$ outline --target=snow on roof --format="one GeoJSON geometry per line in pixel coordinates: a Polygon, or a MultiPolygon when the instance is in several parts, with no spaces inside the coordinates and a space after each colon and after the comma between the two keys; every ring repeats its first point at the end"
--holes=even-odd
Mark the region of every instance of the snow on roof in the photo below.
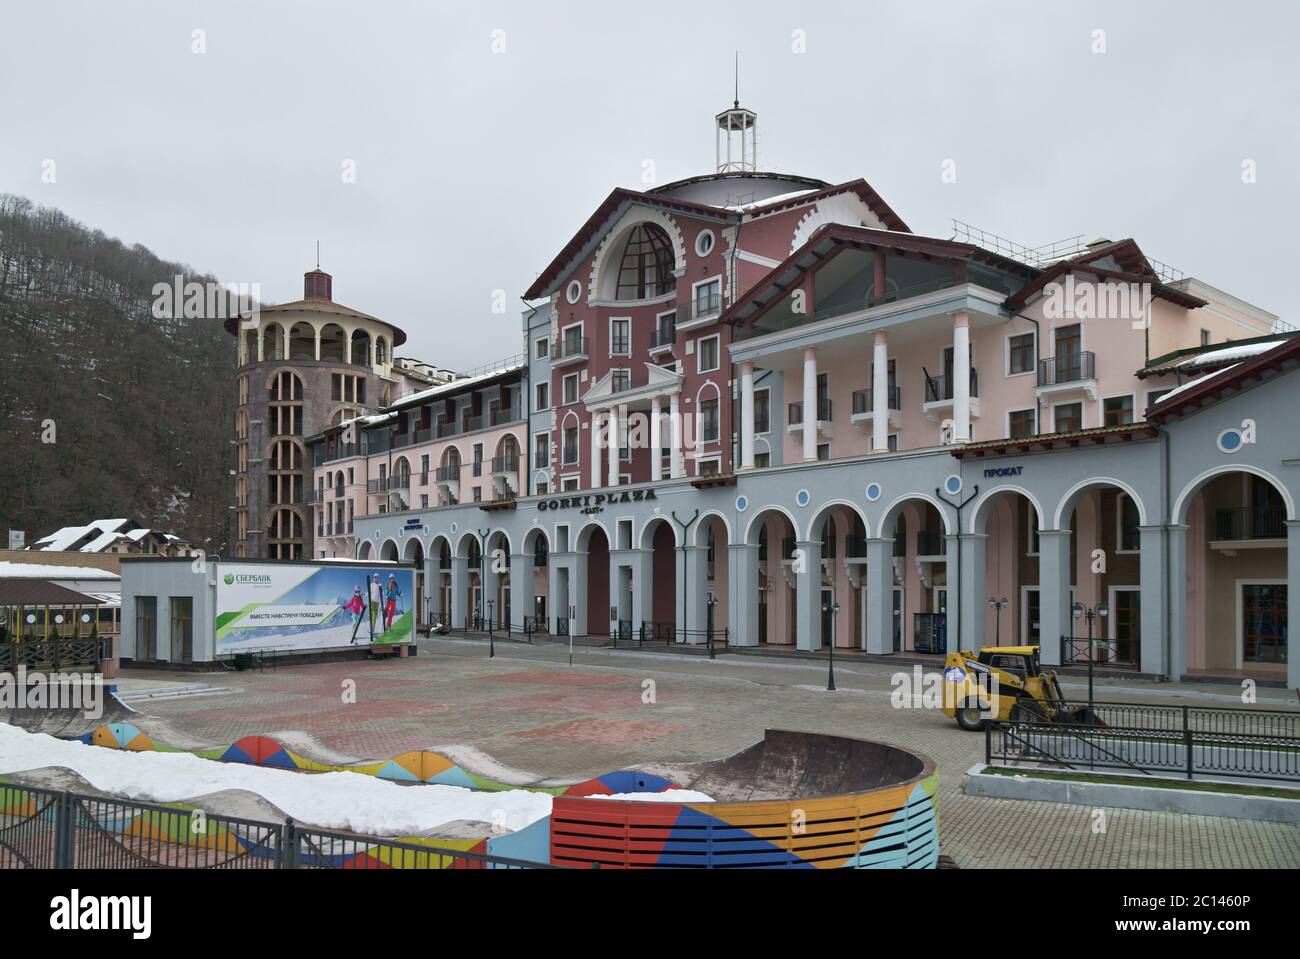
{"type": "Polygon", "coordinates": [[[822,191],[813,189],[805,189],[769,197],[758,201],[737,205],[730,205],[723,207],[727,209],[742,212],[788,201],[809,194],[822,191]]]}
{"type": "Polygon", "coordinates": [[[118,530],[130,521],[124,518],[95,520],[85,525],[64,527],[49,535],[35,541],[36,546],[55,551],[65,550],[84,537],[91,534],[101,535],[118,530]]]}
{"type": "Polygon", "coordinates": [[[1161,405],[1168,400],[1212,378],[1223,375],[1236,368],[1239,364],[1234,364],[1219,370],[1196,378],[1168,391],[1160,396],[1158,401],[1161,405]]]}
{"type": "Polygon", "coordinates": [[[89,567],[66,566],[53,564],[23,563],[0,561],[0,578],[26,578],[52,580],[120,580],[120,576],[108,570],[89,567]]]}
{"type": "Polygon", "coordinates": [[[100,534],[100,536],[81,547],[81,552],[99,552],[106,548],[124,535],[118,532],[112,531],[100,534]]]}
{"type": "MultiPolygon", "coordinates": [[[[401,398],[391,404],[390,408],[403,407],[419,403],[436,396],[472,388],[479,383],[514,372],[519,372],[526,368],[526,363],[516,363],[483,372],[475,375],[437,385],[401,398]]],[[[382,420],[388,418],[386,414],[372,419],[382,420]]]]}
{"type": "Polygon", "coordinates": [[[1216,365],[1226,362],[1244,360],[1263,353],[1278,346],[1278,341],[1271,340],[1266,342],[1231,345],[1201,353],[1181,361],[1178,365],[1179,369],[1216,365]]]}

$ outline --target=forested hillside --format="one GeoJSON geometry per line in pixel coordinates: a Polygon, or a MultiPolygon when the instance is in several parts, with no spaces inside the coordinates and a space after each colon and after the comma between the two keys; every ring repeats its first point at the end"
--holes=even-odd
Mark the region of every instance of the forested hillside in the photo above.
{"type": "Polygon", "coordinates": [[[218,319],[154,318],[152,287],[179,274],[202,282],[212,279],[180,264],[162,261],[142,245],[131,246],[20,197],[0,193],[0,410],[6,427],[0,455],[0,547],[6,528],[25,529],[29,543],[59,527],[105,517],[124,517],[184,536],[208,551],[221,552],[226,539],[235,348],[218,319]]]}

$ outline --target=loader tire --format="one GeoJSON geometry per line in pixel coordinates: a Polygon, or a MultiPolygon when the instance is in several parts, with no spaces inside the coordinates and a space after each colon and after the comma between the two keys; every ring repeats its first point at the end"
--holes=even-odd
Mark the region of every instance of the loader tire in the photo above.
{"type": "Polygon", "coordinates": [[[983,711],[977,704],[963,703],[956,710],[956,721],[960,728],[967,731],[976,732],[983,731],[988,722],[981,715],[983,711]]]}

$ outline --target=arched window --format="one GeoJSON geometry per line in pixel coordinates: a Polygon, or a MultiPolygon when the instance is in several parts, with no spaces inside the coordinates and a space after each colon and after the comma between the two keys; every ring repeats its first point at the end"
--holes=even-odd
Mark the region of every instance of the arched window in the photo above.
{"type": "Polygon", "coordinates": [[[643,223],[633,228],[624,247],[620,263],[616,293],[616,300],[634,300],[658,297],[676,289],[676,279],[673,274],[675,262],[671,241],[663,229],[653,224],[643,223]]]}

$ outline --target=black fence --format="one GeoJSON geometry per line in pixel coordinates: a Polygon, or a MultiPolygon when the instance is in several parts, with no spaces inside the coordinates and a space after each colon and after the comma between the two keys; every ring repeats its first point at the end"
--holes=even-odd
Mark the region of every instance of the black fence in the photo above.
{"type": "Polygon", "coordinates": [[[1110,669],[1127,669],[1138,670],[1140,666],[1140,641],[1131,639],[1089,639],[1085,637],[1061,636],[1060,665],[1090,665],[1110,669]]]}
{"type": "Polygon", "coordinates": [[[421,841],[398,841],[304,828],[290,820],[280,823],[244,819],[121,799],[99,797],[0,783],[0,869],[121,869],[154,868],[217,869],[362,869],[377,868],[438,869],[452,868],[493,869],[555,868],[544,864],[452,849],[421,841]]]}
{"type": "Polygon", "coordinates": [[[1094,723],[1053,724],[1032,718],[1007,722],[990,722],[986,729],[986,762],[999,765],[1025,762],[1060,768],[1117,770],[1140,775],[1281,780],[1300,782],[1300,712],[1104,702],[1093,704],[1094,723]]]}

